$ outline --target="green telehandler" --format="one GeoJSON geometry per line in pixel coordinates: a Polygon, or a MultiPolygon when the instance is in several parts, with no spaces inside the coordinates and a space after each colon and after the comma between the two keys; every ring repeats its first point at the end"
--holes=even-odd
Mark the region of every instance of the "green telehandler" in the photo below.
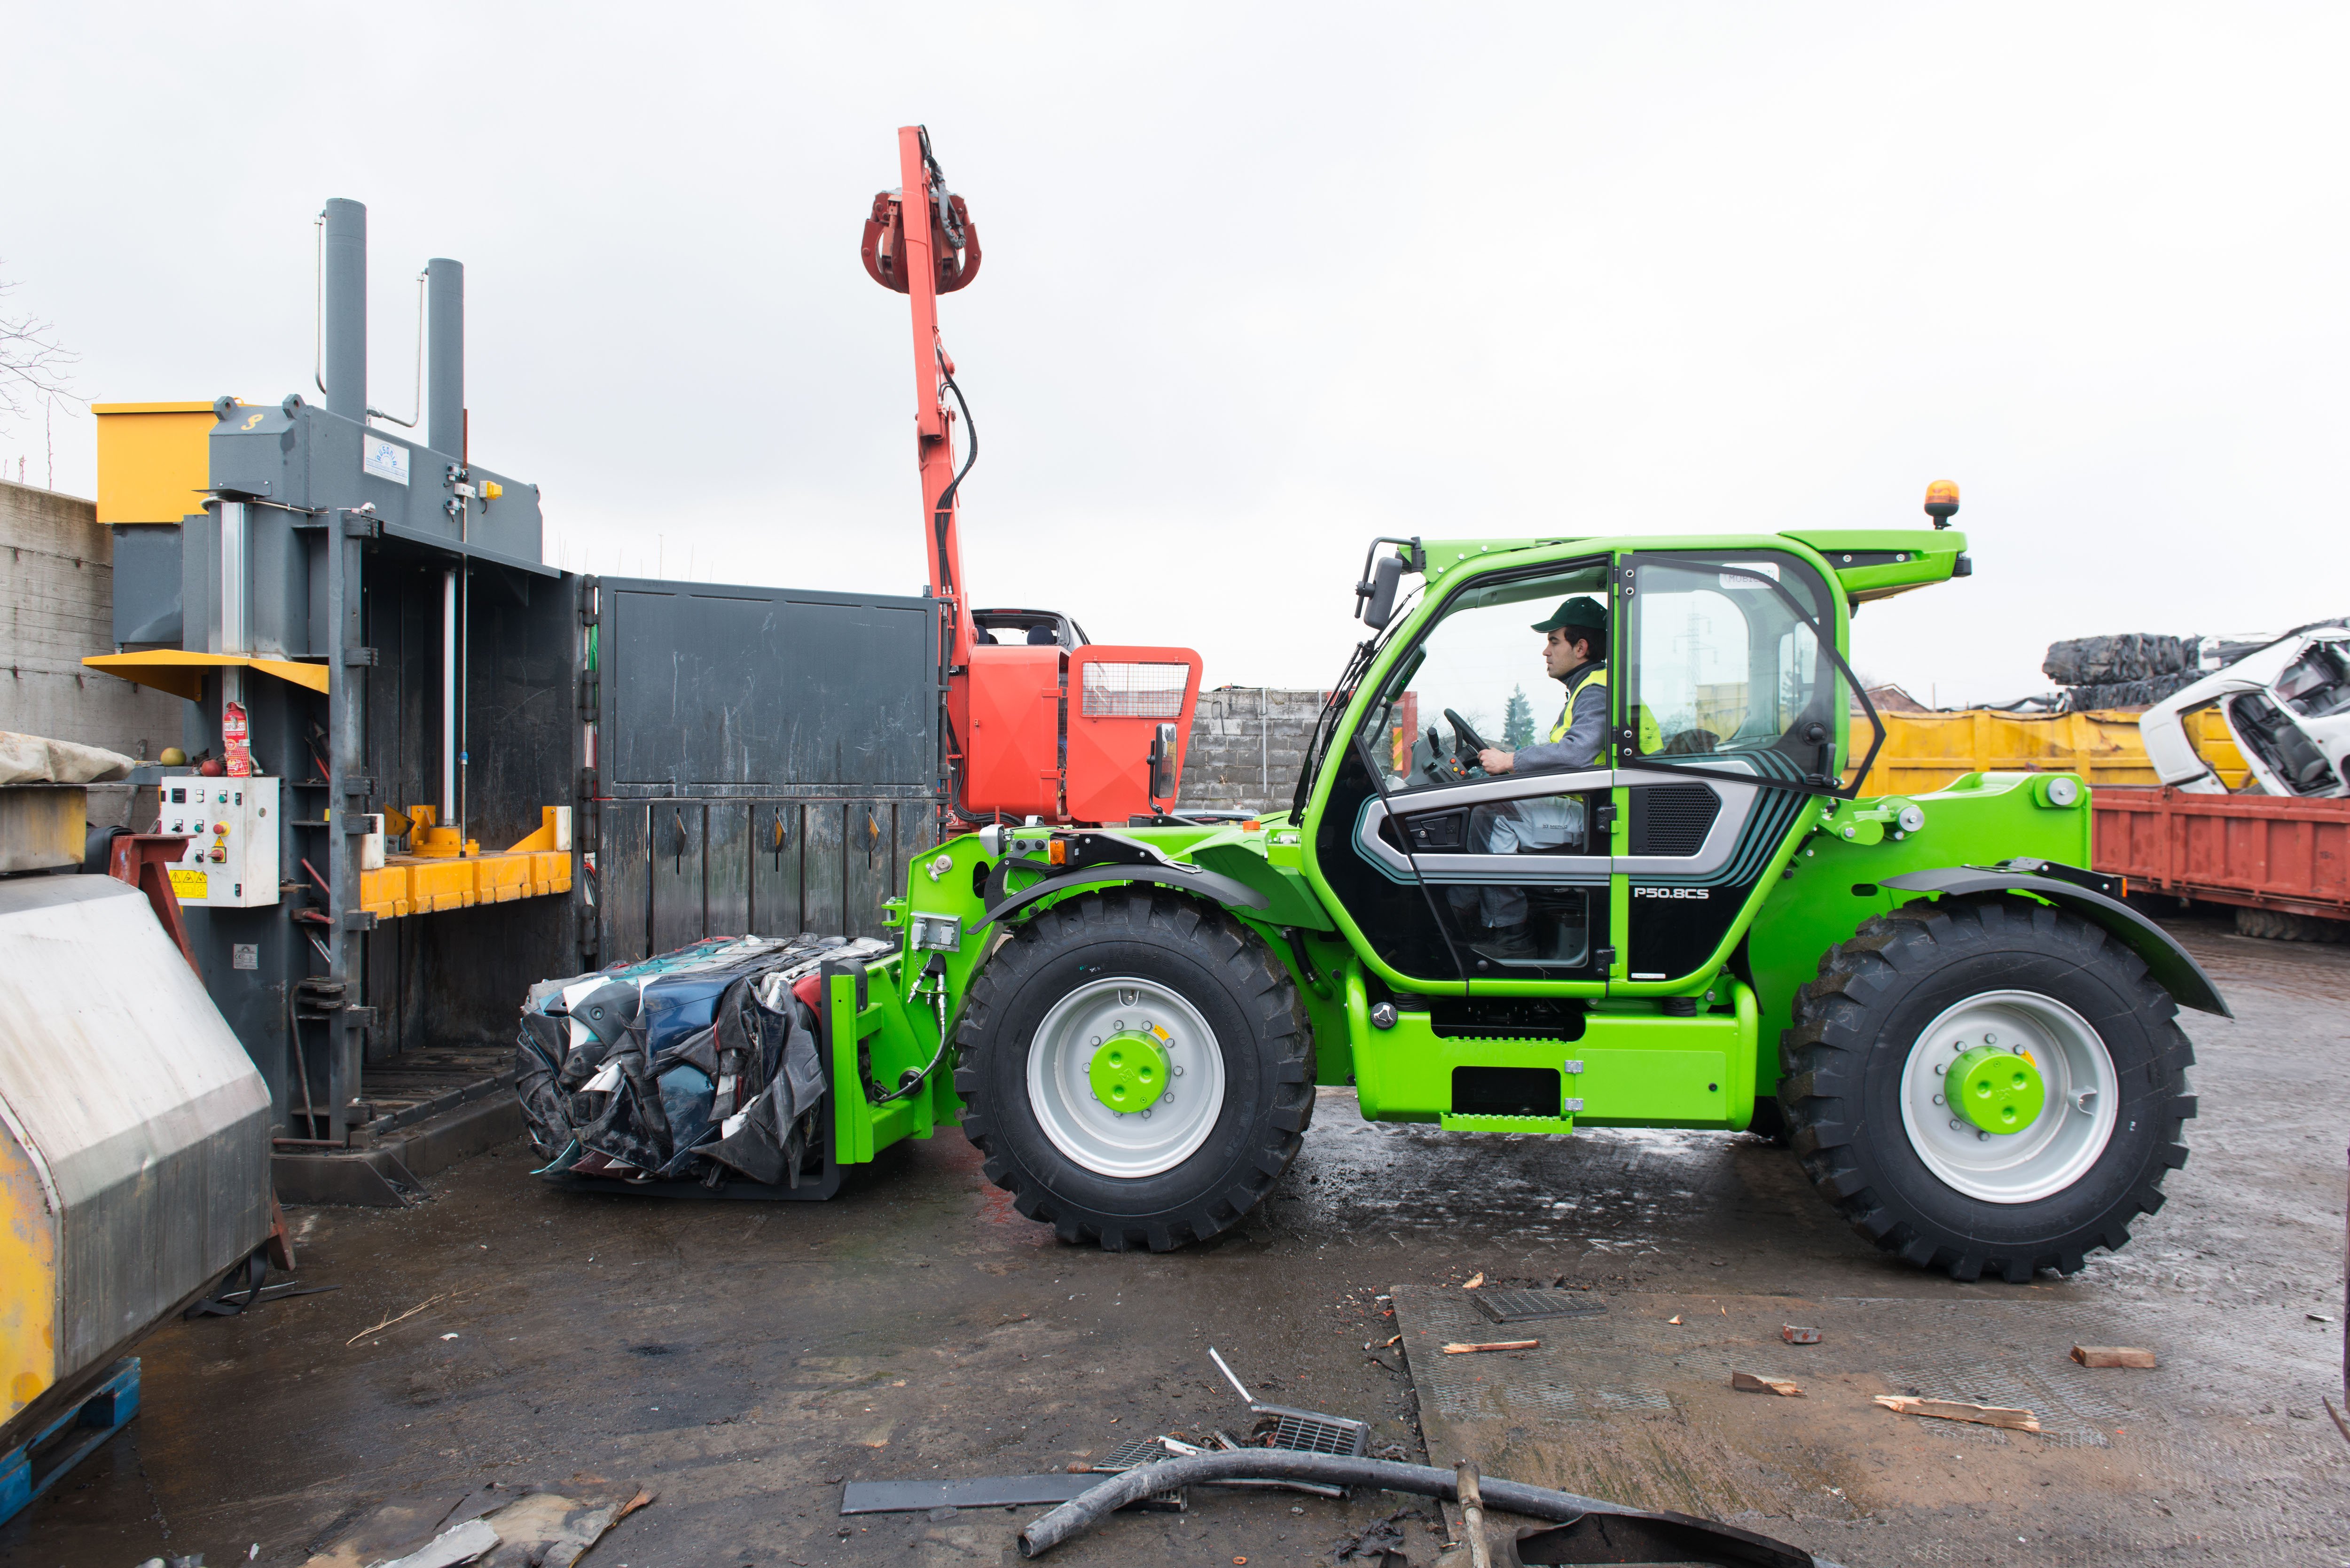
{"type": "Polygon", "coordinates": [[[1970,573],[1951,485],[1929,491],[1929,528],[1720,536],[1375,541],[1357,597],[1366,638],[1328,694],[1287,815],[1218,823],[1159,812],[1118,826],[986,824],[920,857],[889,914],[902,941],[883,960],[828,965],[821,987],[833,1157],[846,1165],[957,1121],[1019,1210],[1074,1242],[1166,1251],[1225,1231],[1264,1198],[1299,1150],[1321,1085],[1351,1085],[1364,1117],[1473,1131],[1569,1135],[1578,1126],[1746,1130],[1789,1145],[1816,1189],[1875,1246],[1962,1280],[2074,1271],[2160,1205],[2164,1174],[2183,1163],[2191,1049],[2177,1009],[2227,1010],[2194,960],[2090,870],[2090,791],[2076,775],[1979,773],[1918,797],[1856,797],[1885,732],[1846,661],[1857,607],[1970,573]],[[1479,732],[1539,664],[1570,691],[1550,742],[1530,753],[1496,753],[1479,732]],[[1587,657],[1563,674],[1551,650],[1564,618],[1587,657]]]}

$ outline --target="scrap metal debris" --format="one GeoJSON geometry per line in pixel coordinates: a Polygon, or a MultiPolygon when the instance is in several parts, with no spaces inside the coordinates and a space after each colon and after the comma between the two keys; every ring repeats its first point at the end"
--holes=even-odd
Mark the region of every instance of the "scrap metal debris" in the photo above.
{"type": "MultiPolygon", "coordinates": [[[[1155,1486],[1212,1484],[1244,1476],[1312,1480],[1378,1489],[1450,1500],[1458,1497],[1460,1477],[1452,1470],[1353,1457],[1248,1449],[1181,1458],[1102,1480],[1078,1498],[1034,1521],[1021,1532],[1016,1546],[1024,1557],[1037,1558],[1107,1519],[1111,1512],[1155,1486]]],[[[1828,1568],[1798,1548],[1736,1528],[1685,1516],[1631,1510],[1602,1500],[1482,1476],[1478,1482],[1482,1506],[1534,1519],[1573,1522],[1596,1514],[1616,1519],[1660,1521],[1677,1531],[1676,1551],[1645,1560],[1765,1564],[1770,1568],[1828,1568]]],[[[1528,1558],[1544,1562],[1627,1562],[1639,1558],[1587,1556],[1528,1558]]]]}
{"type": "Polygon", "coordinates": [[[2094,1346],[2075,1345],[2071,1350],[2071,1358],[2085,1367],[2112,1367],[2153,1368],[2158,1365],[2156,1353],[2149,1349],[2115,1346],[2094,1346]]]}
{"type": "Polygon", "coordinates": [[[1427,1509],[1409,1505],[1372,1522],[1355,1534],[1340,1538],[1332,1547],[1332,1556],[1336,1563],[1361,1562],[1373,1564],[1378,1568],[1397,1568],[1397,1563],[1408,1562],[1409,1541],[1403,1527],[1406,1521],[1426,1522],[1430,1517],[1427,1509]]]}
{"type": "Polygon", "coordinates": [[[1609,1513],[1594,1511],[1564,1525],[1523,1532],[1516,1542],[1519,1562],[1528,1565],[1621,1563],[1721,1564],[1747,1568],[1829,1568],[1825,1561],[1775,1540],[1724,1525],[1673,1513],[1627,1511],[1609,1513]]]}
{"type": "Polygon", "coordinates": [[[1737,1391],[1772,1394],[1786,1397],[1804,1397],[1804,1391],[1799,1385],[1789,1379],[1769,1376],[1747,1371],[1734,1370],[1731,1377],[1731,1386],[1737,1391]]]}
{"type": "Polygon", "coordinates": [[[1821,1331],[1815,1327],[1792,1324],[1783,1324],[1782,1330],[1782,1337],[1785,1343],[1798,1345],[1815,1345],[1821,1342],[1821,1331]]]}
{"type": "Polygon", "coordinates": [[[1602,1314],[1606,1310],[1605,1300],[1591,1293],[1550,1289],[1482,1288],[1473,1300],[1480,1313],[1493,1323],[1506,1325],[1555,1317],[1602,1314]]]}
{"type": "Polygon", "coordinates": [[[651,1493],[631,1488],[629,1501],[622,1505],[493,1482],[456,1497],[396,1500],[363,1514],[326,1550],[311,1556],[304,1568],[567,1568],[620,1519],[655,1501],[651,1493]]]}
{"type": "Polygon", "coordinates": [[[1990,1407],[1958,1401],[1922,1398],[1905,1396],[1877,1396],[1872,1402],[1898,1413],[1993,1426],[2004,1428],[2036,1433],[2043,1428],[2035,1413],[2030,1409],[1990,1407]]]}
{"type": "Polygon", "coordinates": [[[818,1039],[821,972],[829,962],[858,966],[889,950],[885,940],[803,937],[722,939],[587,975],[541,981],[528,993],[516,1047],[516,1091],[531,1137],[550,1177],[608,1177],[637,1184],[685,1179],[716,1189],[733,1179],[796,1189],[827,1081],[818,1039]]]}

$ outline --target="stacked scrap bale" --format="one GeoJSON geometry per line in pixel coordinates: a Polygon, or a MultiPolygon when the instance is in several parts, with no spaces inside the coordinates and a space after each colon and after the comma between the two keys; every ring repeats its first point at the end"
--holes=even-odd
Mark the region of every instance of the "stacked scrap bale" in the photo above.
{"type": "Polygon", "coordinates": [[[2042,669],[2064,689],[2064,710],[2074,711],[2149,707],[2201,679],[2201,638],[2140,633],[2110,635],[2067,639],[2050,645],[2042,669]]]}

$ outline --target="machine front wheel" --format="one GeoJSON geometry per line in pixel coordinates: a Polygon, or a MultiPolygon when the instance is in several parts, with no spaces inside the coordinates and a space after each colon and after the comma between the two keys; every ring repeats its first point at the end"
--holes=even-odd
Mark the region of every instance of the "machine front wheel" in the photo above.
{"type": "Polygon", "coordinates": [[[2184,1163],[2183,1121],[2196,1111],[2185,1080],[2192,1048],[2175,1022],[2176,1006],[2136,956],[2083,918],[2021,899],[2003,898],[1910,904],[1870,921],[1824,957],[1818,980],[1802,988],[1783,1048],[1779,1100],[1791,1142],[1814,1184],[1877,1248],[1967,1281],[1990,1269],[2018,1283],[2043,1268],[2076,1272],[2091,1249],[2124,1246],[2131,1220],[2160,1208],[2165,1172],[2184,1163]]]}
{"type": "Polygon", "coordinates": [[[1196,899],[1137,887],[1082,895],[1038,913],[1003,945],[972,982],[958,1032],[957,1092],[965,1103],[962,1128],[985,1157],[984,1172],[1030,1218],[1052,1224],[1065,1241],[1164,1251],[1223,1231],[1262,1199],[1297,1153],[1314,1106],[1310,1031],[1288,973],[1253,932],[1196,899]]]}

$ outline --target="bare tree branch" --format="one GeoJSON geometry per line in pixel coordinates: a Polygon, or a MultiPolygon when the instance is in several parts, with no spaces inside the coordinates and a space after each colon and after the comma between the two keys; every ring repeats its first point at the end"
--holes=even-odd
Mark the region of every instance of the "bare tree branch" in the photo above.
{"type": "MultiPolygon", "coordinates": [[[[53,323],[29,316],[19,317],[0,312],[0,415],[11,420],[26,419],[36,409],[60,402],[83,402],[71,389],[69,367],[80,358],[56,342],[53,323]]],[[[13,292],[18,285],[0,281],[0,299],[13,292]]]]}

